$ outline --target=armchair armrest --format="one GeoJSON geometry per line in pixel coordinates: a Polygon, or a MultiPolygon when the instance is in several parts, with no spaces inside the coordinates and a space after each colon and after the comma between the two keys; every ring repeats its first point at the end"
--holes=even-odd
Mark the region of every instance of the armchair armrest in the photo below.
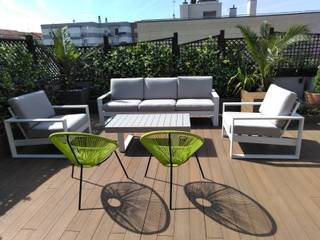
{"type": "Polygon", "coordinates": [[[295,120],[299,121],[304,120],[304,117],[300,115],[292,115],[290,116],[259,116],[253,117],[255,116],[249,117],[236,117],[232,118],[234,123],[235,120],[295,120]]]}
{"type": "Polygon", "coordinates": [[[64,131],[67,131],[67,123],[66,119],[48,118],[49,119],[44,118],[26,119],[20,119],[16,118],[12,117],[14,118],[7,119],[4,121],[6,125],[7,124],[18,123],[16,124],[24,123],[37,122],[35,123],[46,122],[60,122],[64,125],[63,126],[64,131]]]}
{"type": "Polygon", "coordinates": [[[89,106],[87,105],[58,105],[60,106],[54,105],[53,108],[56,109],[84,109],[86,114],[90,120],[90,115],[89,106]]]}
{"type": "Polygon", "coordinates": [[[228,103],[223,103],[223,113],[225,112],[226,108],[226,107],[231,106],[241,106],[246,105],[259,106],[263,103],[261,102],[226,102],[228,103]]]}
{"type": "Polygon", "coordinates": [[[88,108],[88,105],[55,105],[51,107],[54,107],[52,108],[59,109],[84,109],[88,108]]]}

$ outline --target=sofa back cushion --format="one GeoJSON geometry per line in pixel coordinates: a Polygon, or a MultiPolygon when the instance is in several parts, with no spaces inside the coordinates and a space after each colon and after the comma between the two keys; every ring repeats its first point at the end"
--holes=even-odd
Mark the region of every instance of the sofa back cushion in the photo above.
{"type": "Polygon", "coordinates": [[[207,99],[211,98],[212,86],[212,77],[208,76],[193,76],[189,77],[178,77],[178,99],[207,99]]]}
{"type": "Polygon", "coordinates": [[[130,99],[143,99],[143,78],[113,78],[115,79],[111,79],[111,87],[110,85],[111,95],[113,100],[130,99]]]}
{"type": "Polygon", "coordinates": [[[177,99],[177,78],[146,78],[144,82],[144,99],[177,99]]]}
{"type": "MultiPolygon", "coordinates": [[[[295,105],[297,98],[297,97],[296,93],[289,91],[274,84],[272,84],[269,88],[264,99],[262,104],[260,107],[259,112],[266,116],[286,116],[290,115],[295,105]]],[[[274,124],[279,127],[283,127],[286,122],[287,121],[276,120],[272,120],[273,124],[274,124]]]]}
{"type": "MultiPolygon", "coordinates": [[[[50,118],[54,116],[55,112],[53,107],[44,91],[39,91],[35,92],[16,97],[9,99],[8,102],[13,111],[17,117],[23,119],[46,118],[50,118]]],[[[37,124],[38,124],[38,122],[36,123],[30,123],[24,124],[22,125],[30,128],[37,124]]]]}

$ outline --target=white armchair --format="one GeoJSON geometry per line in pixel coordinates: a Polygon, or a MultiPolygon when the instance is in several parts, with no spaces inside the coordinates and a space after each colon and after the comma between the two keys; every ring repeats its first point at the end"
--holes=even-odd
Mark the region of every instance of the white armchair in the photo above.
{"type": "Polygon", "coordinates": [[[297,97],[295,93],[286,90],[275,85],[271,85],[263,102],[259,102],[223,103],[223,110],[222,136],[227,136],[230,141],[230,158],[236,158],[259,159],[299,159],[300,155],[304,122],[304,117],[303,117],[296,113],[299,106],[299,102],[296,102],[297,97]],[[296,148],[293,154],[239,154],[234,153],[234,142],[265,144],[272,145],[291,146],[296,148]],[[241,106],[243,105],[251,105],[260,106],[259,112],[255,113],[239,112],[228,112],[226,108],[230,106],[241,106]],[[298,127],[296,136],[293,138],[284,137],[284,133],[287,129],[291,122],[292,121],[298,121],[298,127]]]}
{"type": "Polygon", "coordinates": [[[8,101],[10,106],[9,111],[11,113],[12,117],[4,121],[5,128],[11,152],[13,158],[60,158],[64,156],[60,154],[36,154],[18,153],[17,147],[41,145],[47,145],[51,144],[48,137],[51,133],[64,131],[81,132],[88,130],[91,134],[91,127],[89,109],[87,105],[74,105],[52,106],[43,90],[13,98],[8,101]],[[84,113],[73,114],[57,115],[55,109],[81,109],[84,113]],[[15,138],[12,129],[13,124],[17,125],[22,134],[21,138],[15,138]]]}

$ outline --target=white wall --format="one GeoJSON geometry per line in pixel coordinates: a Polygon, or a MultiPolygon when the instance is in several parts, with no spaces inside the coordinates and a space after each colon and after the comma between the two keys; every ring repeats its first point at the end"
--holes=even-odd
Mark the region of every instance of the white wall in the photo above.
{"type": "Polygon", "coordinates": [[[246,25],[252,28],[253,30],[258,31],[261,24],[264,20],[267,20],[274,25],[276,31],[286,31],[291,26],[295,24],[305,24],[309,26],[312,33],[320,33],[320,12],[315,13],[311,13],[283,15],[265,16],[248,17],[226,18],[195,20],[160,21],[150,21],[138,22],[135,31],[138,36],[138,41],[145,41],[169,37],[173,36],[174,31],[179,33],[179,41],[180,43],[198,40],[199,39],[219,34],[220,30],[225,30],[226,38],[241,37],[241,33],[236,27],[237,24],[246,25]]]}
{"type": "Polygon", "coordinates": [[[218,2],[200,2],[196,4],[184,4],[180,5],[180,18],[183,19],[199,19],[203,18],[203,13],[207,11],[216,11],[216,17],[221,17],[222,13],[222,3],[218,2]]]}

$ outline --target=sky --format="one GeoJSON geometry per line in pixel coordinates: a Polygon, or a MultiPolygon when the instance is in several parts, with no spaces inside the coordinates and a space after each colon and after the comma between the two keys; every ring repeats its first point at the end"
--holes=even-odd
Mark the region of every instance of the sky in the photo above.
{"type": "MultiPolygon", "coordinates": [[[[107,17],[109,21],[134,21],[146,19],[155,19],[172,18],[174,8],[177,16],[175,17],[179,17],[179,6],[184,0],[176,0],[175,8],[172,0],[0,0],[0,29],[8,29],[31,32],[32,31],[41,32],[41,24],[72,22],[73,18],[76,22],[85,21],[96,21],[99,15],[103,20],[107,17]]],[[[258,0],[258,13],[270,13],[295,11],[316,10],[320,10],[320,0],[258,0]]],[[[246,14],[246,4],[247,0],[219,0],[222,2],[223,14],[228,14],[229,9],[234,3],[238,8],[238,14],[246,14]]]]}

